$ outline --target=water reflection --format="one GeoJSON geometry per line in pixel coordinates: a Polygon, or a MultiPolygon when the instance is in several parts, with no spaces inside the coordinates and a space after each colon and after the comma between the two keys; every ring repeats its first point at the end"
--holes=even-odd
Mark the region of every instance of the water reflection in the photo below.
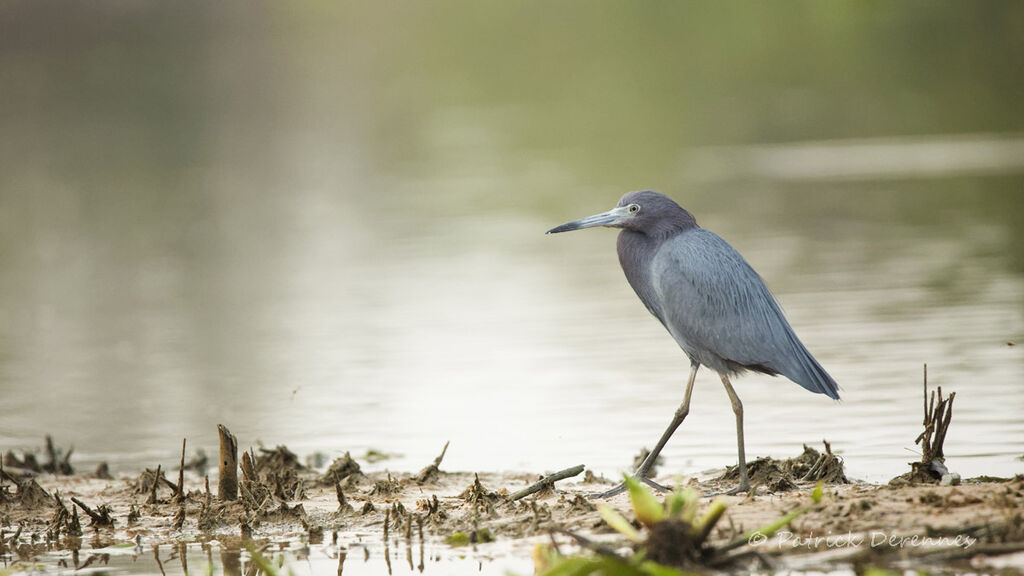
{"type": "MultiPolygon", "coordinates": [[[[132,7],[102,3],[53,11],[38,2],[23,5],[1,25],[0,60],[7,102],[0,113],[7,137],[1,146],[0,205],[0,447],[32,447],[47,432],[75,445],[78,462],[112,461],[115,472],[174,462],[181,437],[214,450],[216,423],[226,422],[244,443],[286,443],[298,453],[382,450],[404,455],[376,466],[418,470],[449,439],[451,469],[558,469],[579,462],[612,475],[662,429],[680,395],[687,363],[635,300],[618,269],[610,233],[553,241],[541,232],[569,217],[606,208],[625,190],[650,187],[669,193],[744,253],[777,293],[801,337],[845,388],[845,403],[832,406],[781,380],[749,377],[736,383],[748,408],[749,454],[789,456],[825,435],[856,476],[880,481],[902,470],[916,433],[921,364],[928,362],[935,382],[959,393],[948,448],[952,467],[967,475],[1019,473],[1024,439],[1021,346],[1024,329],[1024,179],[1020,165],[1022,76],[1003,62],[1024,58],[1011,23],[1021,21],[1021,5],[939,3],[925,18],[911,6],[745,6],[743,19],[720,5],[682,4],[657,15],[625,6],[553,6],[543,18],[520,6],[245,6],[199,3],[132,7]]],[[[727,400],[702,372],[689,419],[665,452],[671,471],[688,474],[734,461],[727,400]]]]}
{"type": "Polygon", "coordinates": [[[239,546],[230,541],[226,542],[220,542],[220,560],[222,569],[225,576],[242,576],[241,557],[241,550],[239,546]]]}
{"type": "MultiPolygon", "coordinates": [[[[473,574],[482,572],[505,573],[511,570],[524,575],[533,569],[526,551],[518,555],[524,559],[507,558],[492,560],[491,555],[512,556],[511,548],[485,551],[466,549],[458,550],[436,543],[396,541],[394,551],[388,545],[359,542],[357,538],[345,546],[329,545],[303,545],[299,542],[283,542],[273,545],[268,542],[249,542],[276,566],[283,566],[291,574],[322,574],[332,572],[339,574],[418,574],[422,573],[473,574]],[[359,548],[363,551],[360,559],[349,553],[359,548]],[[403,560],[392,565],[392,555],[403,560]],[[418,558],[418,565],[413,564],[414,553],[418,558]]],[[[260,564],[237,538],[221,538],[207,542],[178,543],[172,546],[134,547],[113,546],[104,548],[82,547],[80,543],[66,542],[67,548],[52,543],[35,545],[21,544],[15,547],[18,565],[37,564],[81,571],[87,570],[117,573],[159,574],[163,576],[184,575],[197,572],[238,576],[261,573],[260,564]]],[[[0,567],[9,568],[15,565],[10,554],[0,554],[0,567]]]]}

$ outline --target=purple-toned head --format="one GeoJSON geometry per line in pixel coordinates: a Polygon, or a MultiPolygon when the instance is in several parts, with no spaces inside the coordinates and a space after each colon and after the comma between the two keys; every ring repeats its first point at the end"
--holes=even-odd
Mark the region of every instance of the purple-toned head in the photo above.
{"type": "Polygon", "coordinates": [[[637,191],[625,194],[612,210],[566,223],[549,230],[547,234],[564,232],[599,226],[624,229],[645,234],[668,234],[697,226],[692,215],[667,196],[653,191],[637,191]]]}

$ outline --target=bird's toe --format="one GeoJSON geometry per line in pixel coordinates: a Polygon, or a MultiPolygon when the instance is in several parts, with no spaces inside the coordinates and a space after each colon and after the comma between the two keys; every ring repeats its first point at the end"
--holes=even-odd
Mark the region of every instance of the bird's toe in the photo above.
{"type": "Polygon", "coordinates": [[[724,493],[726,495],[735,495],[743,493],[750,493],[750,486],[748,482],[745,482],[729,490],[724,493]]]}
{"type": "Polygon", "coordinates": [[[664,492],[668,492],[672,491],[672,488],[659,484],[648,478],[640,476],[642,477],[636,477],[636,478],[658,491],[664,492]]]}
{"type": "MultiPolygon", "coordinates": [[[[624,482],[605,492],[590,494],[587,497],[591,499],[604,499],[612,497],[626,491],[627,488],[625,482],[624,482]]],[[[641,481],[657,491],[668,492],[673,488],[664,486],[644,476],[633,476],[633,478],[641,481]]]]}
{"type": "Polygon", "coordinates": [[[593,499],[604,499],[612,497],[621,493],[625,491],[626,487],[625,483],[621,483],[613,488],[607,491],[598,493],[588,494],[586,498],[593,499]]]}

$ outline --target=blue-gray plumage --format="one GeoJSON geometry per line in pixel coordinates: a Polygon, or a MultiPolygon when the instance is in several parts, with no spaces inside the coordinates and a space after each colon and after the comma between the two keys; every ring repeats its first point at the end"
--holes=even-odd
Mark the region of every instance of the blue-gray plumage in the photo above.
{"type": "MultiPolygon", "coordinates": [[[[687,414],[697,369],[701,364],[719,373],[731,401],[736,417],[740,483],[732,493],[750,490],[745,462],[741,403],[729,381],[729,376],[751,371],[785,376],[808,390],[838,399],[838,386],[796,336],[764,282],[739,253],[719,236],[698,226],[692,215],[666,196],[648,190],[624,195],[615,208],[607,212],[560,225],[547,233],[556,233],[597,226],[621,228],[617,243],[619,259],[628,281],[649,311],[662,323],[690,359],[691,368],[683,402],[659,442],[633,475],[659,488],[646,477],[654,461],[687,414]]],[[[623,490],[620,486],[599,496],[609,496],[623,490]]]]}

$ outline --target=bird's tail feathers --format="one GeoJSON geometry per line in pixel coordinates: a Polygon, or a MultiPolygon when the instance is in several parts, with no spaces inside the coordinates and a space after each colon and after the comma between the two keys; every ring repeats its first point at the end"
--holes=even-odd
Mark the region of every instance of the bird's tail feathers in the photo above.
{"type": "Polygon", "coordinates": [[[839,400],[839,386],[799,340],[793,335],[794,343],[799,351],[792,367],[792,374],[785,374],[800,385],[811,392],[824,394],[835,400],[839,400]]]}

